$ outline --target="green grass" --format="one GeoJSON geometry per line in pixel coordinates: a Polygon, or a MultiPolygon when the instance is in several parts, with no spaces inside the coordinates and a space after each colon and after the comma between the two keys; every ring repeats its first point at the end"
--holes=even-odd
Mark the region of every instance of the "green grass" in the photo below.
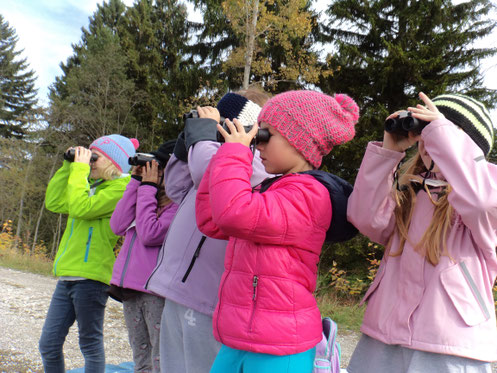
{"type": "Polygon", "coordinates": [[[53,261],[37,256],[32,256],[28,254],[24,254],[17,252],[13,250],[2,250],[0,253],[0,266],[23,271],[33,273],[50,276],[52,276],[52,269],[53,261]]]}
{"type": "Polygon", "coordinates": [[[356,332],[358,333],[364,316],[365,306],[360,306],[358,301],[348,300],[343,300],[338,298],[332,294],[327,294],[317,297],[319,308],[323,317],[329,317],[335,321],[338,325],[339,330],[348,330],[356,332]]]}

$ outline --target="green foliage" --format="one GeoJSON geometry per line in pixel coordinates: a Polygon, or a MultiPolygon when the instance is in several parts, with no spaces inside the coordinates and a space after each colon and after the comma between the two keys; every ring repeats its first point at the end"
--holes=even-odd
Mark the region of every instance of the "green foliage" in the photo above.
{"type": "Polygon", "coordinates": [[[97,30],[95,35],[89,35],[85,46],[80,48],[78,55],[79,64],[70,69],[64,78],[65,86],[63,95],[53,91],[51,95],[51,107],[50,124],[75,142],[71,145],[88,144],[93,140],[105,134],[116,133],[135,135],[139,130],[138,123],[133,114],[133,108],[143,100],[144,96],[126,76],[126,65],[127,61],[119,43],[119,38],[108,28],[103,26],[97,30]]]}
{"type": "MultiPolygon", "coordinates": [[[[327,56],[327,65],[334,73],[326,77],[322,76],[318,85],[326,93],[344,92],[350,95],[359,105],[361,113],[354,140],[346,144],[334,148],[331,154],[322,163],[330,171],[353,183],[368,142],[383,139],[384,120],[390,113],[421,103],[417,96],[421,90],[432,97],[445,92],[457,92],[467,94],[486,103],[490,109],[497,103],[497,91],[482,88],[483,80],[479,67],[482,59],[495,55],[497,48],[476,48],[474,43],[492,32],[496,22],[487,18],[493,6],[489,0],[474,0],[455,5],[449,0],[424,1],[388,0],[359,1],[355,0],[338,0],[331,2],[327,10],[330,20],[328,24],[322,26],[320,41],[333,44],[334,53],[327,56]]],[[[353,241],[341,244],[336,253],[351,253],[347,256],[335,258],[342,265],[348,265],[363,244],[364,239],[358,238],[353,241]]],[[[497,158],[495,151],[491,157],[497,158]]]]}
{"type": "Polygon", "coordinates": [[[269,1],[249,0],[226,0],[222,2],[224,13],[230,22],[229,24],[234,33],[239,39],[239,43],[230,50],[228,58],[222,69],[240,85],[240,72],[249,63],[247,59],[251,59],[250,66],[252,84],[259,84],[268,89],[279,91],[285,89],[301,87],[310,83],[317,83],[320,76],[327,74],[318,63],[318,57],[316,52],[312,50],[312,36],[311,32],[316,15],[310,9],[310,1],[296,0],[273,0],[269,1]]]}
{"type": "Polygon", "coordinates": [[[36,94],[36,90],[34,86],[35,78],[34,72],[30,70],[25,58],[20,58],[21,51],[16,50],[16,46],[18,39],[14,29],[10,27],[8,22],[0,14],[0,136],[21,138],[25,137],[30,123],[35,122],[37,113],[35,107],[37,103],[36,94]]]}
{"type": "MultiPolygon", "coordinates": [[[[365,2],[354,0],[338,0],[331,3],[327,11],[331,21],[324,28],[325,40],[332,42],[337,52],[332,56],[328,56],[328,64],[334,71],[334,75],[321,79],[319,86],[326,92],[345,92],[353,97],[361,109],[361,118],[357,126],[357,138],[334,158],[341,167],[340,159],[347,160],[349,169],[345,177],[352,180],[359,165],[357,154],[368,139],[382,139],[384,118],[390,113],[420,103],[416,96],[421,90],[432,97],[445,92],[460,92],[484,101],[492,108],[497,101],[497,91],[482,88],[482,77],[479,68],[482,59],[495,55],[497,48],[477,48],[472,46],[475,41],[490,34],[496,23],[486,18],[493,5],[488,0],[474,0],[455,5],[449,0],[430,1],[380,0],[365,2]]],[[[330,162],[329,167],[334,170],[334,165],[330,162]]]]}
{"type": "MultiPolygon", "coordinates": [[[[17,38],[14,31],[0,17],[0,74],[4,79],[0,79],[0,137],[23,137],[23,142],[2,142],[0,153],[0,196],[4,202],[0,209],[0,223],[10,219],[21,232],[23,241],[42,240],[48,243],[46,251],[54,252],[64,220],[59,216],[43,210],[44,189],[53,171],[60,165],[62,152],[70,145],[88,145],[95,137],[112,132],[139,138],[142,152],[153,150],[165,140],[175,137],[182,128],[182,115],[197,105],[214,105],[227,90],[239,89],[242,83],[247,45],[251,32],[246,28],[248,11],[258,4],[258,12],[249,82],[274,93],[291,89],[318,88],[327,93],[345,92],[355,99],[362,111],[354,141],[337,147],[324,159],[323,168],[353,183],[368,142],[382,139],[384,118],[391,112],[418,103],[417,94],[421,90],[432,96],[448,91],[465,93],[485,102],[492,108],[497,101],[497,92],[483,88],[479,67],[482,59],[495,55],[496,48],[476,48],[474,42],[490,34],[496,22],[487,19],[492,6],[489,0],[472,0],[454,6],[449,0],[427,1],[335,0],[328,6],[329,24],[320,24],[316,13],[310,9],[312,0],[191,0],[204,19],[199,23],[188,22],[186,6],[178,0],[136,0],[129,8],[120,0],[109,0],[99,5],[82,32],[81,40],[73,45],[73,55],[61,65],[62,73],[52,85],[46,117],[48,128],[39,125],[45,114],[35,108],[34,76],[15,49],[17,38]],[[318,60],[317,42],[334,49],[325,62],[318,60]],[[29,125],[37,122],[36,130],[27,131],[29,125]]],[[[368,239],[360,235],[348,242],[324,247],[319,270],[326,282],[334,265],[344,271],[350,287],[360,288],[367,280],[368,239]]],[[[492,161],[497,161],[497,148],[489,155],[492,161]]],[[[379,259],[382,251],[379,247],[374,258],[379,259]]]]}

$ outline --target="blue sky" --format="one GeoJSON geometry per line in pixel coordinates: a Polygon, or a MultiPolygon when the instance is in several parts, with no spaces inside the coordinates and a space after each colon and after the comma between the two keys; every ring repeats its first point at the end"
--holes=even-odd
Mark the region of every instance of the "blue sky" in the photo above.
{"type": "MultiPolygon", "coordinates": [[[[18,44],[18,49],[24,49],[23,55],[37,75],[37,86],[40,103],[47,104],[48,88],[62,72],[59,66],[61,62],[65,62],[73,53],[71,44],[78,43],[81,37],[81,28],[88,26],[88,19],[97,8],[97,4],[102,4],[104,0],[0,0],[0,13],[16,31],[19,39],[18,44]]],[[[497,57],[491,60],[487,60],[482,67],[485,78],[485,83],[488,88],[497,89],[497,57]]],[[[491,37],[481,41],[478,45],[489,47],[497,47],[497,29],[491,37]]],[[[318,0],[316,8],[320,10],[324,9],[330,0],[318,0]]],[[[124,4],[131,5],[134,0],[123,0],[124,4]]],[[[497,123],[497,109],[494,113],[494,123],[497,123]]],[[[196,17],[194,14],[189,17],[196,17]]]]}

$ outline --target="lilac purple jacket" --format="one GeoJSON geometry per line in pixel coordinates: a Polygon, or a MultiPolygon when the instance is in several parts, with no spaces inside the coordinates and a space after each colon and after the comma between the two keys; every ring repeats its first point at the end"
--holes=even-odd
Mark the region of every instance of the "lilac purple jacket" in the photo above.
{"type": "Polygon", "coordinates": [[[111,284],[124,288],[147,292],[144,287],[149,276],[156,265],[159,251],[165,236],[178,207],[176,203],[171,203],[163,208],[159,216],[157,216],[157,201],[156,196],[157,188],[148,184],[142,185],[138,180],[131,178],[121,200],[117,204],[110,220],[111,229],[117,235],[126,236],[114,265],[111,284]]]}
{"type": "Polygon", "coordinates": [[[280,177],[262,193],[252,191],[250,183],[252,154],[245,145],[228,143],[223,145],[213,158],[202,180],[197,195],[197,223],[202,232],[210,236],[229,239],[225,261],[225,267],[219,290],[219,301],[214,314],[214,335],[217,340],[230,347],[241,350],[278,355],[288,355],[302,352],[312,348],[322,339],[321,315],[313,295],[316,284],[319,257],[331,219],[331,203],[328,189],[313,176],[305,174],[291,174],[280,177]]]}
{"type": "MultiPolygon", "coordinates": [[[[413,245],[419,241],[430,223],[434,208],[426,192],[422,190],[418,192],[409,232],[410,240],[406,242],[402,254],[396,257],[385,254],[375,279],[364,298],[368,302],[361,331],[371,337],[388,344],[397,344],[408,348],[444,354],[455,355],[485,361],[497,361],[497,333],[495,311],[492,289],[497,273],[496,247],[497,243],[497,167],[486,161],[481,150],[466,133],[460,130],[452,123],[444,119],[435,121],[426,126],[421,135],[427,151],[442,172],[438,177],[446,180],[453,187],[448,198],[455,211],[453,222],[446,240],[449,256],[443,256],[435,267],[414,249],[413,245]]],[[[395,202],[391,194],[394,170],[406,154],[382,148],[380,143],[369,143],[348,204],[348,218],[359,230],[373,241],[385,245],[393,233],[390,253],[398,252],[400,238],[394,231],[395,221],[393,213],[395,202]]]]}
{"type": "MultiPolygon", "coordinates": [[[[222,272],[227,241],[205,237],[198,229],[195,220],[195,202],[197,190],[199,184],[212,156],[217,152],[220,144],[212,141],[200,141],[189,147],[188,154],[188,162],[184,162],[172,155],[166,167],[165,174],[165,182],[168,196],[174,201],[180,204],[178,211],[172,223],[160,252],[159,261],[148,282],[147,289],[179,304],[210,316],[214,311],[218,299],[217,294],[222,272]]],[[[257,152],[252,166],[254,171],[251,180],[253,187],[269,176],[265,171],[257,152]]]]}

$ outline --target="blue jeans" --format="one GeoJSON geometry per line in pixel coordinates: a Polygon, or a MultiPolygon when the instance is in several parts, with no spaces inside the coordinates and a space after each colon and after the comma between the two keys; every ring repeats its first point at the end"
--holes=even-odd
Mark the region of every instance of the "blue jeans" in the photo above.
{"type": "Polygon", "coordinates": [[[64,342],[70,328],[76,319],[78,324],[80,350],[85,358],[85,373],[96,373],[105,371],[105,359],[103,337],[103,325],[105,308],[108,297],[107,291],[109,286],[103,283],[92,280],[67,281],[59,280],[52,298],[39,342],[39,348],[42,358],[45,372],[52,373],[65,372],[63,349],[64,342]]]}

